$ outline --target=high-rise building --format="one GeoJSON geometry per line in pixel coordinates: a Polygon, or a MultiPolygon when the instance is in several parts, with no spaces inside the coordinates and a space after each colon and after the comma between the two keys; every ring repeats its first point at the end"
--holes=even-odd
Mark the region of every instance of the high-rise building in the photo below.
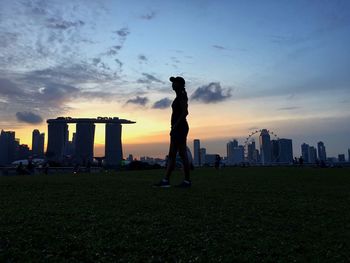
{"type": "MultiPolygon", "coordinates": [[[[76,126],[76,137],[75,152],[75,156],[76,162],[81,164],[86,165],[93,162],[94,152],[94,142],[95,124],[90,122],[79,122],[76,126]]],[[[106,144],[106,149],[107,147],[107,142],[106,144]]]]}
{"type": "Polygon", "coordinates": [[[305,143],[304,142],[301,146],[301,149],[302,157],[304,161],[304,163],[309,163],[309,145],[305,143]]]}
{"type": "Polygon", "coordinates": [[[309,148],[309,163],[316,163],[317,157],[317,152],[315,147],[311,146],[309,148]]]}
{"type": "Polygon", "coordinates": [[[234,149],[238,147],[238,142],[235,138],[234,140],[228,142],[227,145],[227,160],[228,164],[234,164],[234,149]]]}
{"type": "Polygon", "coordinates": [[[263,165],[270,164],[271,162],[271,144],[270,137],[269,133],[267,129],[263,129],[259,137],[260,148],[261,162],[263,165]]]}
{"type": "Polygon", "coordinates": [[[28,146],[29,145],[24,144],[20,144],[18,148],[18,159],[20,160],[24,160],[29,158],[30,156],[30,150],[28,146]]]}
{"type": "Polygon", "coordinates": [[[44,145],[45,135],[44,133],[40,133],[39,130],[35,129],[32,134],[32,155],[36,157],[43,157],[44,153],[44,145]]]}
{"type": "Polygon", "coordinates": [[[240,145],[238,147],[234,147],[233,152],[232,160],[231,164],[239,164],[244,162],[244,146],[240,145]]]}
{"type": "Polygon", "coordinates": [[[201,166],[205,165],[206,163],[206,148],[200,148],[200,160],[201,166]]]}
{"type": "Polygon", "coordinates": [[[325,161],[327,160],[326,149],[324,144],[321,140],[320,143],[319,141],[317,145],[318,153],[318,159],[321,161],[325,161]]]}
{"type": "Polygon", "coordinates": [[[48,142],[46,155],[48,159],[57,162],[61,162],[63,159],[66,147],[66,144],[68,140],[67,136],[68,132],[68,127],[67,123],[61,122],[51,122],[53,123],[48,123],[48,142]]]}
{"type": "Polygon", "coordinates": [[[252,142],[248,144],[248,152],[247,156],[248,162],[252,163],[256,163],[257,162],[256,145],[254,139],[252,142]]]}
{"type": "Polygon", "coordinates": [[[345,154],[339,154],[338,157],[338,162],[345,162],[345,154]]]}
{"type": "Polygon", "coordinates": [[[350,149],[348,149],[348,162],[350,162],[350,149]]]}
{"type": "Polygon", "coordinates": [[[7,165],[12,163],[15,159],[15,132],[13,131],[6,131],[2,130],[0,136],[0,165],[7,165]]]}
{"type": "Polygon", "coordinates": [[[193,143],[194,159],[194,166],[199,166],[201,165],[200,158],[200,140],[198,139],[194,139],[193,143]]]}
{"type": "Polygon", "coordinates": [[[279,162],[282,163],[289,163],[287,164],[293,163],[293,150],[292,141],[291,139],[287,139],[283,138],[278,140],[279,142],[279,162]]]}
{"type": "Polygon", "coordinates": [[[106,125],[105,136],[105,157],[106,165],[111,166],[120,166],[123,158],[122,141],[121,137],[122,135],[122,125],[119,123],[107,123],[106,125]]]}
{"type": "Polygon", "coordinates": [[[279,162],[280,149],[279,148],[279,141],[277,140],[271,140],[271,161],[272,163],[276,163],[279,162]]]}

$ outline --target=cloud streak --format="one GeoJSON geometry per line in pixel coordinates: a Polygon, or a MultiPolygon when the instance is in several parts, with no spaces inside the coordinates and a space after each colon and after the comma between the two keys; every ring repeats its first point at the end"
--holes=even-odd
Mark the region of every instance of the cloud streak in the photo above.
{"type": "Polygon", "coordinates": [[[134,104],[144,106],[148,103],[149,99],[147,97],[143,97],[137,96],[136,98],[127,100],[127,102],[125,103],[130,104],[134,104]]]}
{"type": "Polygon", "coordinates": [[[220,84],[219,82],[212,82],[210,83],[202,86],[196,89],[194,93],[192,94],[191,98],[192,100],[201,102],[206,103],[216,103],[224,101],[231,97],[231,89],[223,89],[220,84]]]}
{"type": "Polygon", "coordinates": [[[171,104],[171,100],[168,98],[164,98],[162,99],[157,101],[153,104],[152,108],[155,109],[164,109],[169,108],[169,107],[171,104]]]}
{"type": "Polygon", "coordinates": [[[156,13],[155,11],[151,11],[151,12],[141,15],[140,18],[144,20],[151,20],[155,18],[156,17],[156,13]]]}
{"type": "Polygon", "coordinates": [[[39,124],[43,122],[43,118],[39,115],[32,112],[17,112],[16,115],[17,120],[20,122],[22,122],[32,124],[39,124]]]}
{"type": "Polygon", "coordinates": [[[164,83],[164,82],[152,75],[147,73],[142,73],[143,77],[143,78],[138,79],[137,82],[143,84],[150,84],[154,82],[159,83],[164,83]]]}

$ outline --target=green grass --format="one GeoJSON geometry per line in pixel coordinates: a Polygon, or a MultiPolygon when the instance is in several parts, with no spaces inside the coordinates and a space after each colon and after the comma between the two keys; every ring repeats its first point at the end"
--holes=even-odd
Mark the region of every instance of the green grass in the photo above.
{"type": "MultiPolygon", "coordinates": [[[[161,178],[163,170],[149,171],[125,172],[114,174],[27,176],[0,176],[0,262],[198,262],[346,262],[350,262],[350,169],[278,168],[229,168],[218,170],[208,169],[196,169],[192,174],[193,184],[192,189],[154,189],[149,186],[161,178]]],[[[177,171],[171,184],[180,183],[182,174],[177,171]]]]}

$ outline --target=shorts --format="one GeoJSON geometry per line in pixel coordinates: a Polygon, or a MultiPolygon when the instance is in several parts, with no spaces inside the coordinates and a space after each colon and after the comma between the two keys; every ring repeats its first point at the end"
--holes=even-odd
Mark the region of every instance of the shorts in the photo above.
{"type": "Polygon", "coordinates": [[[171,142],[178,144],[182,144],[186,143],[187,137],[189,130],[189,129],[188,125],[184,125],[179,127],[177,127],[174,131],[173,129],[170,133],[171,142]]]}

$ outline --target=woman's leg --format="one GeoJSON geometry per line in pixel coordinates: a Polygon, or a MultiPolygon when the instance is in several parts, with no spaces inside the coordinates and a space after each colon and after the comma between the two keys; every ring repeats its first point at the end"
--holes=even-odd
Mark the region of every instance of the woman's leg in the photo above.
{"type": "Polygon", "coordinates": [[[185,180],[190,181],[190,167],[188,159],[187,150],[186,142],[179,145],[179,154],[181,158],[182,159],[184,172],[185,180]]]}
{"type": "Polygon", "coordinates": [[[175,144],[172,140],[170,143],[168,159],[167,170],[166,169],[165,179],[169,180],[171,174],[175,167],[176,161],[177,147],[176,142],[175,144]]]}

